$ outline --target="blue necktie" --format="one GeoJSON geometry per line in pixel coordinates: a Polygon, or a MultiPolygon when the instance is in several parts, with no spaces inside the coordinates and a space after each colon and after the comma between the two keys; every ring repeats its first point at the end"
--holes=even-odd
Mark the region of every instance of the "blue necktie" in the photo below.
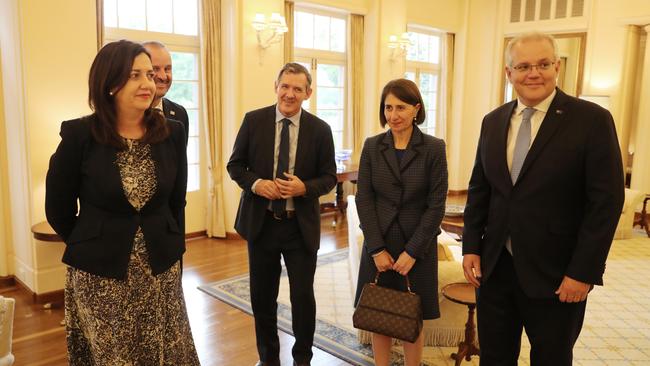
{"type": "Polygon", "coordinates": [[[511,168],[511,179],[513,184],[515,184],[519,176],[522,167],[530,146],[531,140],[531,118],[535,111],[535,108],[528,107],[523,110],[522,122],[517,135],[516,139],[511,168]]]}
{"type": "MultiPolygon", "coordinates": [[[[289,124],[292,122],[288,119],[284,118],[279,122],[282,122],[281,136],[278,155],[278,160],[275,178],[286,179],[283,173],[288,172],[289,166],[289,124]]],[[[284,214],[286,210],[286,199],[277,199],[272,201],[272,210],[276,216],[280,216],[284,214]]]]}

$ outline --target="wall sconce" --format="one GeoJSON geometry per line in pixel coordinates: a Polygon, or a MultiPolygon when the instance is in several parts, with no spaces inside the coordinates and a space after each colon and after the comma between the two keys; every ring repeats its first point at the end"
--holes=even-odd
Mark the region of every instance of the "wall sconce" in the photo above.
{"type": "Polygon", "coordinates": [[[392,50],[390,57],[392,61],[395,61],[396,59],[404,57],[408,51],[408,50],[413,44],[409,37],[408,33],[404,32],[399,38],[394,35],[390,35],[389,38],[388,47],[392,50]]]}
{"type": "Polygon", "coordinates": [[[267,22],[264,14],[257,13],[252,23],[253,28],[256,30],[258,43],[259,47],[264,50],[273,44],[281,42],[283,39],[283,34],[287,32],[288,28],[286,24],[285,18],[278,13],[272,13],[269,21],[267,22]]]}

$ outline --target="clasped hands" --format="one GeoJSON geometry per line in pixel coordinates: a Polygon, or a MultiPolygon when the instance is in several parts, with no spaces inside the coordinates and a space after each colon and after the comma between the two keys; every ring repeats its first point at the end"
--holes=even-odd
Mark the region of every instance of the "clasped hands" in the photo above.
{"type": "Polygon", "coordinates": [[[299,177],[285,172],[284,175],[287,179],[276,178],[273,180],[263,179],[258,182],[255,187],[255,193],[270,200],[285,199],[292,197],[303,196],[306,192],[306,187],[303,181],[299,177]]]}
{"type": "Polygon", "coordinates": [[[415,259],[412,257],[405,251],[402,252],[396,262],[393,258],[388,252],[389,251],[384,250],[378,254],[373,257],[376,267],[379,272],[383,272],[391,269],[399,273],[405,277],[409,272],[415,263],[415,259]]]}
{"type": "MultiPolygon", "coordinates": [[[[573,279],[565,275],[559,287],[555,292],[561,302],[573,303],[585,301],[589,293],[593,287],[593,285],[573,279]]],[[[464,275],[467,281],[471,283],[476,288],[480,287],[481,273],[480,256],[475,254],[467,254],[463,256],[463,265],[464,275]]]]}

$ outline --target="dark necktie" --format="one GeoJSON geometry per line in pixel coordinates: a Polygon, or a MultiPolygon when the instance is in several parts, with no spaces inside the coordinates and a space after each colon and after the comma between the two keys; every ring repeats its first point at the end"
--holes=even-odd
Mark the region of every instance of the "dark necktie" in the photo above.
{"type": "Polygon", "coordinates": [[[531,138],[531,118],[535,111],[535,108],[528,107],[523,110],[522,122],[517,135],[513,155],[511,170],[511,178],[513,185],[517,181],[526,156],[530,146],[531,138]]]}
{"type": "MultiPolygon", "coordinates": [[[[275,178],[286,179],[283,173],[288,172],[289,166],[289,124],[292,122],[286,118],[279,121],[283,123],[281,130],[281,136],[278,155],[278,160],[275,178]]],[[[276,216],[280,216],[284,214],[286,210],[286,199],[277,199],[272,201],[272,210],[276,216]]]]}

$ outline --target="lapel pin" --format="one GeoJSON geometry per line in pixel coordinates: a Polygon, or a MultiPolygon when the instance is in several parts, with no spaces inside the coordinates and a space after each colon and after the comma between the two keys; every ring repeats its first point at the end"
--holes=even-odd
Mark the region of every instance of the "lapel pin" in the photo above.
{"type": "Polygon", "coordinates": [[[563,110],[558,109],[557,111],[556,109],[556,114],[560,114],[559,115],[563,114],[563,110]]]}
{"type": "Polygon", "coordinates": [[[171,110],[170,113],[170,115],[175,115],[175,111],[171,110]]]}

